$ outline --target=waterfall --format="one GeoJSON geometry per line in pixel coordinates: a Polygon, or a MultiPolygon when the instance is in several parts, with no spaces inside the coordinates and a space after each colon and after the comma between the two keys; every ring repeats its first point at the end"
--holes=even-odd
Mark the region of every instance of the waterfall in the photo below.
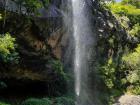
{"type": "Polygon", "coordinates": [[[99,96],[98,88],[96,83],[98,79],[96,78],[98,77],[95,69],[93,68],[97,68],[94,65],[96,53],[95,49],[96,41],[96,28],[94,28],[92,11],[91,8],[93,8],[92,2],[93,4],[94,2],[94,0],[67,0],[67,2],[65,2],[66,0],[63,1],[63,6],[62,6],[64,11],[63,13],[64,27],[67,31],[66,33],[68,41],[67,49],[64,55],[65,55],[64,59],[67,66],[67,69],[72,68],[74,69],[75,89],[76,102],[74,103],[77,105],[104,105],[100,103],[99,96]],[[91,73],[95,73],[91,75],[94,77],[89,76],[91,73]],[[73,64],[73,67],[71,67],[71,64],[73,64]],[[93,82],[94,80],[94,83],[90,83],[93,82]],[[68,62],[68,66],[67,64],[68,62]]]}
{"type": "Polygon", "coordinates": [[[72,0],[72,11],[73,19],[72,17],[73,23],[73,34],[74,40],[75,46],[74,44],[75,49],[74,58],[74,64],[75,82],[75,91],[77,99],[76,101],[76,105],[93,105],[93,103],[90,97],[91,97],[88,87],[88,80],[89,66],[89,62],[91,55],[90,51],[93,45],[94,39],[92,34],[89,16],[89,12],[86,0],[72,0]]]}

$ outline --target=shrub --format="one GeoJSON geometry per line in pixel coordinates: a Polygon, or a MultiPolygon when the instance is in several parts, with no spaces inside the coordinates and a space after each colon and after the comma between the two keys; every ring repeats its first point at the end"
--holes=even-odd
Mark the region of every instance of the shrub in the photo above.
{"type": "Polygon", "coordinates": [[[100,66],[99,70],[100,68],[100,71],[102,78],[103,79],[106,86],[111,89],[112,87],[113,89],[115,78],[116,80],[115,75],[115,71],[116,73],[115,68],[116,66],[112,60],[112,58],[111,58],[102,66],[100,66]]]}
{"type": "Polygon", "coordinates": [[[127,14],[132,15],[140,15],[140,9],[138,9],[134,6],[130,5],[124,5],[118,3],[109,5],[110,6],[113,13],[121,15],[129,15],[127,14]]]}
{"type": "Polygon", "coordinates": [[[140,45],[138,45],[137,48],[136,47],[134,51],[123,56],[122,61],[123,59],[123,66],[125,66],[121,68],[122,70],[122,72],[126,72],[127,73],[124,79],[125,79],[124,84],[122,85],[130,84],[128,85],[127,86],[127,91],[128,91],[135,94],[140,94],[140,83],[139,85],[140,81],[140,68],[139,70],[140,66],[140,58],[139,60],[140,56],[140,45]]]}
{"type": "Polygon", "coordinates": [[[12,36],[8,33],[4,34],[6,35],[1,35],[0,40],[0,53],[4,56],[6,56],[11,53],[9,52],[15,49],[14,46],[15,39],[11,37],[12,36]]]}
{"type": "Polygon", "coordinates": [[[6,35],[0,35],[0,59],[1,57],[2,61],[7,62],[11,61],[10,62],[14,61],[14,62],[18,63],[18,61],[19,57],[17,52],[16,51],[16,47],[17,45],[15,43],[15,38],[14,38],[8,33],[4,34],[6,35]]]}
{"type": "Polygon", "coordinates": [[[136,24],[135,24],[129,32],[129,34],[132,34],[130,35],[135,36],[140,37],[139,34],[140,36],[140,24],[138,23],[136,24]]]}
{"type": "Polygon", "coordinates": [[[139,21],[140,23],[140,9],[135,7],[135,6],[128,4],[130,5],[125,5],[118,3],[114,3],[116,4],[112,4],[108,5],[108,7],[112,12],[114,14],[120,16],[127,16],[128,17],[130,21],[132,26],[138,23],[139,21]]]}
{"type": "Polygon", "coordinates": [[[66,80],[66,74],[65,74],[62,62],[59,60],[53,59],[49,61],[49,63],[52,67],[52,68],[55,72],[56,73],[62,76],[64,80],[65,78],[66,80]]]}
{"type": "Polygon", "coordinates": [[[3,102],[0,102],[0,105],[11,105],[3,102]]]}
{"type": "Polygon", "coordinates": [[[71,98],[65,97],[59,97],[55,99],[55,104],[53,105],[75,105],[74,102],[75,101],[71,98]]]}
{"type": "Polygon", "coordinates": [[[21,105],[52,105],[52,101],[51,100],[47,98],[43,99],[38,99],[30,98],[32,99],[28,99],[24,101],[21,105]]]}
{"type": "Polygon", "coordinates": [[[60,97],[56,98],[52,99],[52,100],[47,98],[39,99],[33,99],[35,98],[28,99],[21,103],[23,104],[20,105],[75,105],[74,102],[75,101],[71,98],[67,97],[60,97]]]}
{"type": "Polygon", "coordinates": [[[127,92],[130,93],[138,95],[140,95],[140,84],[134,86],[132,85],[128,87],[127,88],[127,92]]]}
{"type": "Polygon", "coordinates": [[[137,7],[138,8],[140,8],[140,4],[139,0],[122,0],[121,4],[126,5],[130,4],[137,7]]]}
{"type": "Polygon", "coordinates": [[[63,67],[62,63],[58,60],[53,60],[49,63],[51,63],[54,70],[56,70],[57,73],[63,74],[64,72],[63,71],[63,67]]]}

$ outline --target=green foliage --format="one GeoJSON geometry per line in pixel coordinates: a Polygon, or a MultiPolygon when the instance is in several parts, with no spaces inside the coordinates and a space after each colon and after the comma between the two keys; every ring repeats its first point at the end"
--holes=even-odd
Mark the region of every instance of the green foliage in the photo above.
{"type": "MultiPolygon", "coordinates": [[[[120,60],[121,61],[117,61],[112,58],[108,58],[104,65],[101,65],[100,70],[102,77],[102,79],[104,83],[111,93],[111,101],[115,100],[112,98],[122,94],[123,92],[128,91],[135,94],[140,94],[140,45],[138,45],[133,51],[129,49],[128,52],[123,55],[122,56],[120,60]],[[118,62],[120,63],[117,63],[118,62]]],[[[115,3],[107,4],[108,9],[113,13],[116,18],[120,23],[122,26],[131,36],[136,37],[139,39],[140,39],[140,8],[139,4],[137,0],[124,0],[120,3],[115,3]]],[[[110,39],[107,40],[110,42],[110,39]]],[[[112,43],[114,43],[113,41],[112,43]]],[[[116,47],[115,45],[114,47],[116,47]]]]}
{"type": "MultiPolygon", "coordinates": [[[[31,14],[29,13],[33,14],[31,13],[37,13],[39,8],[43,7],[43,5],[41,1],[39,0],[12,0],[19,5],[21,7],[25,7],[27,11],[27,13],[31,14]]],[[[45,3],[48,4],[49,4],[50,0],[45,0],[45,3]]],[[[21,8],[20,7],[20,9],[21,9],[21,8]]]]}
{"type": "Polygon", "coordinates": [[[0,56],[2,60],[6,62],[9,61],[13,61],[17,62],[19,57],[18,56],[18,52],[17,54],[16,49],[15,38],[14,38],[8,33],[4,34],[6,35],[1,35],[0,38],[0,56]]]}
{"type": "Polygon", "coordinates": [[[130,5],[123,5],[119,3],[115,4],[111,4],[110,6],[113,13],[121,15],[136,15],[136,16],[140,15],[140,9],[138,9],[134,6],[130,5]]]}
{"type": "Polygon", "coordinates": [[[15,39],[11,37],[11,35],[7,33],[7,35],[6,33],[3,37],[1,34],[0,41],[0,53],[4,55],[5,56],[6,56],[11,53],[9,52],[12,50],[14,50],[14,45],[15,39]]]}
{"type": "Polygon", "coordinates": [[[136,37],[140,37],[140,24],[138,23],[136,24],[135,24],[129,32],[129,34],[136,37]]]}
{"type": "Polygon", "coordinates": [[[133,85],[129,86],[127,89],[128,93],[137,94],[135,95],[140,95],[140,84],[136,85],[135,86],[133,85]]]}
{"type": "Polygon", "coordinates": [[[128,17],[126,16],[121,16],[121,17],[116,15],[117,20],[120,22],[121,26],[125,28],[127,30],[129,30],[130,26],[129,28],[130,21],[128,17]]]}
{"type": "Polygon", "coordinates": [[[139,23],[140,23],[140,9],[130,4],[128,5],[124,5],[120,3],[114,3],[116,4],[112,4],[108,5],[108,6],[112,12],[113,13],[120,16],[127,16],[129,19],[132,25],[139,23]]]}
{"type": "Polygon", "coordinates": [[[136,66],[139,66],[140,61],[139,56],[140,58],[140,45],[138,45],[138,46],[133,52],[128,54],[124,56],[123,55],[123,60],[126,64],[127,62],[127,65],[135,69],[138,67],[136,66]]]}
{"type": "Polygon", "coordinates": [[[138,45],[138,47],[134,50],[135,51],[124,56],[123,57],[123,61],[127,69],[129,69],[129,74],[127,75],[127,79],[129,82],[134,84],[135,83],[140,83],[140,58],[139,60],[140,56],[140,45],[138,45]]]}
{"type": "Polygon", "coordinates": [[[59,74],[64,75],[63,66],[60,60],[50,60],[49,63],[50,64],[52,65],[53,70],[55,70],[55,72],[59,74]]]}
{"type": "Polygon", "coordinates": [[[52,101],[51,100],[47,98],[43,99],[38,99],[30,98],[32,99],[28,99],[24,101],[21,105],[52,105],[52,101]]]}
{"type": "Polygon", "coordinates": [[[59,98],[49,99],[50,98],[36,99],[34,98],[28,99],[21,103],[23,104],[20,105],[75,105],[74,102],[75,101],[71,98],[65,97],[57,97],[59,98]]]}
{"type": "Polygon", "coordinates": [[[74,100],[71,98],[63,97],[59,97],[57,98],[56,98],[54,103],[56,103],[53,105],[75,105],[74,100]]]}
{"type": "Polygon", "coordinates": [[[122,86],[125,87],[126,91],[136,94],[140,94],[140,58],[139,60],[140,56],[140,45],[138,45],[136,49],[135,47],[135,50],[126,54],[122,57],[122,64],[120,66],[120,72],[121,78],[119,78],[119,80],[122,86]]]}
{"type": "Polygon", "coordinates": [[[40,2],[37,0],[14,0],[14,2],[15,2],[22,7],[22,6],[26,8],[28,13],[32,13],[36,11],[37,9],[41,7],[41,2],[40,2]]]}
{"type": "Polygon", "coordinates": [[[109,88],[113,88],[114,84],[114,80],[116,79],[114,75],[116,74],[114,74],[115,72],[115,65],[112,61],[112,58],[110,58],[104,66],[101,66],[100,70],[102,77],[103,81],[104,79],[105,85],[109,88]]]}
{"type": "Polygon", "coordinates": [[[102,85],[103,85],[105,89],[103,93],[102,92],[103,96],[101,96],[101,100],[102,98],[103,102],[107,102],[108,104],[106,105],[112,105],[115,101],[115,97],[118,97],[123,94],[123,89],[117,87],[121,87],[121,84],[118,84],[119,79],[116,75],[116,73],[119,71],[115,68],[117,68],[116,62],[114,61],[112,57],[111,57],[107,60],[108,61],[101,65],[100,63],[98,70],[100,71],[101,81],[102,79],[102,85]]]}
{"type": "Polygon", "coordinates": [[[0,21],[2,19],[2,15],[0,13],[0,21]]]}
{"type": "Polygon", "coordinates": [[[3,102],[0,102],[0,105],[11,105],[3,102]]]}
{"type": "Polygon", "coordinates": [[[140,8],[140,1],[138,0],[123,0],[121,3],[121,4],[126,5],[131,4],[129,5],[137,6],[135,7],[140,8]]]}

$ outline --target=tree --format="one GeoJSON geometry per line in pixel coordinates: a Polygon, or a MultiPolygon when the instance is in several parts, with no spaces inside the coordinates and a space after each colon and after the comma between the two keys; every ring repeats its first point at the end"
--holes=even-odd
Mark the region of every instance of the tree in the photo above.
{"type": "Polygon", "coordinates": [[[136,8],[140,8],[140,1],[138,0],[123,0],[121,3],[124,5],[128,5],[128,4],[138,7],[136,8]]]}
{"type": "Polygon", "coordinates": [[[44,4],[43,3],[49,4],[50,2],[50,0],[11,0],[14,2],[18,5],[19,5],[20,12],[22,8],[26,8],[26,12],[29,14],[32,14],[33,12],[33,14],[38,12],[38,9],[44,6],[44,4]],[[43,1],[44,2],[42,2],[42,1],[43,1]]]}

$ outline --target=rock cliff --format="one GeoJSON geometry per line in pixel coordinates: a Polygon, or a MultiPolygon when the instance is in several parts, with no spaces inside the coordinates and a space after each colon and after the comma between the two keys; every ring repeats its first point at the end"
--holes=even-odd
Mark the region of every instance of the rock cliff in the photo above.
{"type": "MultiPolygon", "coordinates": [[[[16,38],[16,42],[18,45],[17,51],[19,52],[20,60],[19,64],[8,64],[0,63],[0,80],[6,83],[9,88],[14,89],[20,90],[20,91],[25,89],[29,91],[36,87],[35,92],[39,88],[44,91],[50,95],[59,95],[66,90],[66,84],[62,73],[57,71],[55,67],[54,67],[56,63],[52,63],[54,62],[61,61],[69,67],[72,66],[73,48],[70,43],[72,42],[69,37],[73,36],[70,34],[66,35],[66,29],[63,28],[63,21],[62,17],[49,17],[44,15],[43,17],[34,17],[31,19],[25,15],[21,14],[18,14],[14,12],[7,12],[6,17],[5,24],[3,24],[3,21],[0,21],[0,29],[2,34],[8,32],[16,38]]],[[[92,30],[96,38],[96,42],[94,51],[96,60],[102,61],[103,62],[111,56],[115,58],[120,58],[117,56],[121,56],[121,53],[126,45],[130,45],[134,46],[137,42],[136,40],[127,35],[126,31],[123,29],[111,12],[106,9],[96,0],[89,0],[88,5],[92,14],[91,15],[91,24],[92,30]]],[[[95,61],[91,61],[94,67],[95,61]]],[[[58,3],[57,8],[62,4],[58,3]]],[[[93,84],[97,82],[94,80],[93,84]]],[[[3,9],[0,10],[3,11],[3,9]]]]}

